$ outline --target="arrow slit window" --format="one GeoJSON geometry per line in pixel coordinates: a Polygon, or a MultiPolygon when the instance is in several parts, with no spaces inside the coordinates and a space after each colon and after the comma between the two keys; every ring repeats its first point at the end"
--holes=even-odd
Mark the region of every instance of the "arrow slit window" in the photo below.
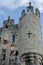
{"type": "Polygon", "coordinates": [[[12,42],[15,42],[15,35],[13,35],[12,38],[12,42]]]}
{"type": "Polygon", "coordinates": [[[0,38],[0,44],[1,42],[1,36],[0,38]]]}

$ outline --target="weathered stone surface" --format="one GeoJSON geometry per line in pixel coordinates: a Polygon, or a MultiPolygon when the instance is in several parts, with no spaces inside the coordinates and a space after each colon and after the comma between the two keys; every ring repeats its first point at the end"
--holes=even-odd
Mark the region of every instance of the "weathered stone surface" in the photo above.
{"type": "MultiPolygon", "coordinates": [[[[7,21],[6,19],[3,24],[3,26],[4,27],[0,28],[0,35],[1,39],[0,48],[0,55],[1,56],[2,56],[0,59],[0,63],[1,61],[0,65],[1,63],[5,63],[5,65],[9,65],[10,61],[11,60],[11,61],[16,62],[17,62],[18,65],[21,65],[19,64],[24,65],[26,64],[25,60],[26,62],[27,60],[30,62],[27,62],[31,64],[29,65],[31,65],[32,62],[33,65],[35,64],[38,65],[42,64],[40,65],[42,65],[43,60],[42,62],[43,58],[43,53],[42,40],[41,30],[40,21],[40,17],[34,13],[33,12],[33,8],[30,13],[28,11],[25,16],[24,13],[25,15],[25,9],[22,14],[24,15],[20,18],[19,23],[20,24],[14,24],[14,19],[10,19],[10,18],[9,16],[7,21]],[[3,57],[2,55],[2,49],[6,49],[6,53],[5,51],[6,55],[5,59],[3,62],[2,58],[3,57]],[[11,44],[13,43],[14,45],[14,51],[13,56],[11,56],[11,44]],[[7,45],[4,45],[4,37],[6,37],[8,42],[7,45]],[[13,42],[12,41],[12,36],[15,35],[15,42],[13,42]],[[18,57],[17,55],[16,57],[16,51],[20,52],[19,53],[18,57]],[[33,61],[30,61],[28,60],[32,60],[33,61]],[[12,58],[12,60],[10,59],[12,58]]],[[[39,14],[38,11],[37,14],[39,14]]],[[[11,64],[12,65],[15,63],[11,64]]]]}

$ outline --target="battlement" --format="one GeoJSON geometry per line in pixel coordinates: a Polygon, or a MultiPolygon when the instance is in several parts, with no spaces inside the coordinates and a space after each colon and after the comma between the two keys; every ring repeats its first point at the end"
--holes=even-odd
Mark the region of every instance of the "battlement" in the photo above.
{"type": "Polygon", "coordinates": [[[8,18],[8,20],[6,20],[3,22],[3,26],[6,28],[8,28],[10,26],[14,25],[14,19],[10,19],[10,15],[8,18]]]}
{"type": "Polygon", "coordinates": [[[35,10],[35,14],[34,12],[34,8],[31,4],[31,2],[29,2],[29,6],[26,7],[26,11],[25,8],[23,11],[22,9],[20,21],[21,19],[21,18],[28,14],[29,12],[29,14],[32,13],[38,16],[39,18],[40,16],[40,12],[37,7],[35,10]]]}

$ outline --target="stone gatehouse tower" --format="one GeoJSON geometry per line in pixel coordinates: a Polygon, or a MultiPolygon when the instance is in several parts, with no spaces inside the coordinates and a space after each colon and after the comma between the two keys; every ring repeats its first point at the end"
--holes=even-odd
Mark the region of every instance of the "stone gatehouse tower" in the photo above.
{"type": "Polygon", "coordinates": [[[0,28],[0,65],[43,65],[43,56],[42,41],[41,31],[40,20],[40,13],[38,9],[36,7],[35,14],[34,11],[33,5],[32,7],[30,2],[29,5],[26,10],[27,11],[24,10],[22,11],[21,16],[19,20],[19,24],[14,24],[14,19],[11,19],[9,15],[8,20],[6,20],[3,22],[3,26],[4,27],[0,28]]]}

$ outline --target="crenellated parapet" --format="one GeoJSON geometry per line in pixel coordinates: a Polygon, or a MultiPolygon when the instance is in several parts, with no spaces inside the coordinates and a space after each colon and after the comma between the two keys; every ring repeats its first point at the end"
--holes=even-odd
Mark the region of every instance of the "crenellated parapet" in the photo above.
{"type": "Polygon", "coordinates": [[[10,16],[9,16],[7,21],[6,19],[3,23],[4,28],[9,28],[9,25],[11,28],[13,24],[14,26],[14,19],[10,19],[10,16]]]}
{"type": "Polygon", "coordinates": [[[21,15],[22,17],[26,15],[26,11],[24,10],[23,9],[21,15]]]}
{"type": "Polygon", "coordinates": [[[31,2],[29,2],[29,6],[27,8],[27,12],[30,12],[28,11],[33,12],[33,5],[32,7],[31,2]]]}
{"type": "Polygon", "coordinates": [[[40,17],[40,10],[39,12],[38,8],[36,8],[36,15],[40,17]]]}
{"type": "Polygon", "coordinates": [[[25,8],[23,11],[22,9],[20,20],[25,16],[28,14],[32,13],[39,17],[40,17],[40,12],[37,7],[35,10],[35,14],[34,12],[34,8],[31,4],[31,2],[29,2],[29,6],[26,7],[26,11],[25,8]]]}

